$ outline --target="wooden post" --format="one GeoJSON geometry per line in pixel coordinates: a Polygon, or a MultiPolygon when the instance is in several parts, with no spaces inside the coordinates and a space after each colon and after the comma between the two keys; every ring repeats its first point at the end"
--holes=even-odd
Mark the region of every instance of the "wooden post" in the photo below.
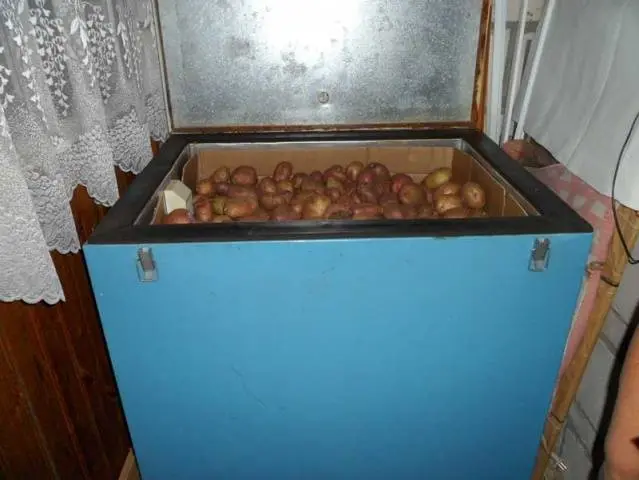
{"type": "MultiPolygon", "coordinates": [[[[573,402],[592,353],[604,325],[627,264],[627,257],[617,231],[615,231],[609,249],[608,255],[598,287],[594,307],[589,317],[587,329],[574,356],[561,377],[557,387],[552,407],[545,426],[532,479],[537,480],[543,479],[550,459],[555,448],[557,440],[566,420],[570,408],[573,402]]],[[[634,246],[639,236],[639,213],[618,203],[616,207],[622,234],[631,250],[634,246]]]]}

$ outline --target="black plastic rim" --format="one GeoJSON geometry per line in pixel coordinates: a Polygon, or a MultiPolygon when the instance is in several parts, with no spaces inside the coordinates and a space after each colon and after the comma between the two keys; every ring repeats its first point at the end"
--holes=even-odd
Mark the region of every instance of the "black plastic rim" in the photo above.
{"type": "Polygon", "coordinates": [[[111,209],[88,240],[87,244],[132,244],[274,240],[291,240],[333,238],[368,238],[477,236],[482,235],[545,235],[563,233],[591,233],[593,228],[547,187],[514,161],[496,144],[480,131],[469,129],[444,130],[386,130],[374,131],[287,133],[189,134],[172,135],[145,169],[140,173],[124,195],[111,209]],[[361,141],[372,140],[416,140],[420,139],[462,139],[470,145],[539,211],[539,216],[518,217],[416,220],[382,220],[360,221],[346,220],[246,223],[179,225],[134,225],[135,220],[185,147],[193,143],[279,142],[361,141]]]}

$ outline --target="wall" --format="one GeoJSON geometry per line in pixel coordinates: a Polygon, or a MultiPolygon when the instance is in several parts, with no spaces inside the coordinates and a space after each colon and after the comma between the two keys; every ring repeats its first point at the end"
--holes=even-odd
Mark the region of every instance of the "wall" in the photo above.
{"type": "MultiPolygon", "coordinates": [[[[563,476],[568,480],[586,480],[592,468],[598,469],[603,457],[603,442],[614,403],[617,386],[617,380],[623,361],[628,342],[639,320],[639,266],[628,266],[601,335],[590,360],[575,401],[572,406],[557,452],[569,469],[563,476]]],[[[639,257],[639,245],[632,254],[639,257]]]]}
{"type": "MultiPolygon", "coordinates": [[[[114,480],[118,477],[130,445],[115,386],[82,253],[65,255],[52,254],[68,301],[51,306],[45,304],[29,305],[20,302],[0,303],[0,479],[114,480]]],[[[94,204],[83,187],[77,187],[71,203],[80,238],[83,243],[108,210],[94,204]]],[[[131,175],[117,172],[121,192],[133,180],[131,175]]]]}

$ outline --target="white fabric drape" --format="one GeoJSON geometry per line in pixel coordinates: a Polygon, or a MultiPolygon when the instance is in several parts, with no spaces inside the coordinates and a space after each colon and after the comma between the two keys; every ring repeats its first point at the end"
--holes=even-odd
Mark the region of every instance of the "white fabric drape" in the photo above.
{"type": "Polygon", "coordinates": [[[29,303],[44,301],[54,303],[65,298],[49,253],[52,249],[63,253],[78,252],[80,245],[69,203],[75,186],[83,184],[98,204],[112,205],[118,197],[114,166],[137,174],[151,158],[150,138],[162,140],[167,136],[166,116],[150,0],[0,0],[0,301],[24,300],[29,303]]]}

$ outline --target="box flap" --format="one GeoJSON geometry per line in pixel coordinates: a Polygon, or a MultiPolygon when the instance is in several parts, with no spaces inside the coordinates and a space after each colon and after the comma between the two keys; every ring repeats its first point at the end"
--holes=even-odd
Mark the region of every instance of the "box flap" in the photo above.
{"type": "Polygon", "coordinates": [[[159,28],[165,81],[173,131],[223,131],[343,129],[435,124],[477,125],[483,88],[477,86],[478,80],[485,81],[482,67],[487,50],[485,29],[490,4],[489,0],[407,0],[399,2],[384,0],[317,0],[305,1],[269,0],[155,0],[156,20],[159,28]]]}

